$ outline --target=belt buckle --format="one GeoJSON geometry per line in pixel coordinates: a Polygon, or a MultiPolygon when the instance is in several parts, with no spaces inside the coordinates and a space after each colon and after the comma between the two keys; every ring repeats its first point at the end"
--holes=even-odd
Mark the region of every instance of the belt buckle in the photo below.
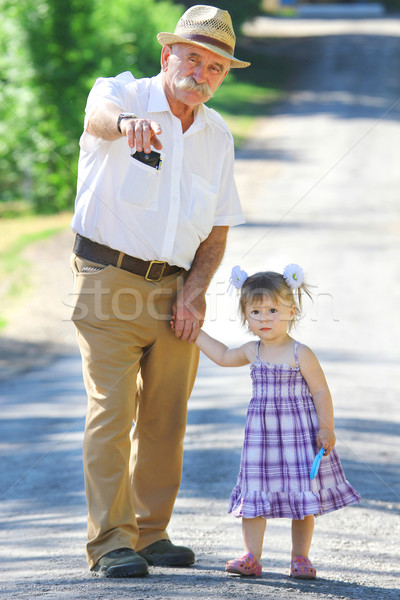
{"type": "Polygon", "coordinates": [[[151,260],[145,276],[144,279],[148,281],[151,281],[156,282],[160,281],[162,277],[167,264],[165,261],[151,260]],[[150,275],[151,270],[154,264],[164,265],[162,266],[161,272],[158,278],[152,278],[150,275]]]}

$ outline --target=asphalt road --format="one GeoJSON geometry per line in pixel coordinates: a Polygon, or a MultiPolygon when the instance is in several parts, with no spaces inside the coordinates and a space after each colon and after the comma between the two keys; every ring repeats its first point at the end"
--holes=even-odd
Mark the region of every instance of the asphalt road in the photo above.
{"type": "MultiPolygon", "coordinates": [[[[226,515],[228,498],[237,475],[246,409],[250,396],[250,380],[247,367],[236,370],[218,368],[202,357],[198,379],[190,402],[182,484],[169,532],[175,542],[191,545],[196,552],[196,565],[190,569],[153,568],[146,580],[99,580],[88,575],[84,555],[86,511],[81,463],[81,450],[85,403],[78,356],[65,320],[70,279],[60,281],[62,300],[52,330],[65,343],[64,356],[27,372],[2,378],[1,395],[0,449],[2,460],[0,483],[0,554],[1,558],[0,589],[3,598],[98,599],[127,598],[162,600],[292,598],[313,599],[390,600],[399,598],[400,531],[399,362],[399,284],[400,84],[400,50],[398,21],[344,21],[324,25],[324,35],[305,29],[283,33],[266,45],[266,74],[268,78],[268,53],[285,52],[294,58],[295,69],[286,101],[277,106],[270,118],[260,120],[248,146],[237,159],[237,179],[248,223],[231,231],[225,259],[208,293],[209,309],[205,329],[228,343],[240,343],[246,339],[235,313],[235,297],[225,294],[231,266],[239,264],[250,273],[262,269],[282,270],[290,261],[300,263],[314,289],[314,303],[306,304],[306,314],[295,336],[312,347],[324,367],[335,402],[338,449],[347,477],[362,495],[362,504],[318,518],[311,555],[320,577],[313,583],[289,580],[290,524],[287,520],[270,521],[264,543],[263,578],[250,580],[226,576],[223,563],[241,552],[240,522],[226,515]]],[[[50,260],[67,262],[71,238],[65,234],[53,242],[59,251],[50,260]]],[[[39,323],[40,302],[36,303],[34,315],[39,323]]],[[[46,314],[46,301],[42,298],[42,319],[46,314]]],[[[26,314],[26,333],[30,327],[28,306],[26,314]]]]}

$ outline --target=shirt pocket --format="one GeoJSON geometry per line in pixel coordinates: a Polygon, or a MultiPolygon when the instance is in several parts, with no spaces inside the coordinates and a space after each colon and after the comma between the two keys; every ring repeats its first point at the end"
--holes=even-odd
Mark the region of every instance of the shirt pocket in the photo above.
{"type": "Polygon", "coordinates": [[[158,207],[158,196],[160,181],[160,170],[145,164],[131,157],[125,177],[120,188],[119,199],[131,205],[145,210],[156,211],[158,207]]]}
{"type": "Polygon", "coordinates": [[[212,185],[205,179],[192,173],[192,181],[190,193],[190,210],[189,218],[200,237],[202,241],[208,236],[214,224],[218,192],[218,187],[212,185]]]}

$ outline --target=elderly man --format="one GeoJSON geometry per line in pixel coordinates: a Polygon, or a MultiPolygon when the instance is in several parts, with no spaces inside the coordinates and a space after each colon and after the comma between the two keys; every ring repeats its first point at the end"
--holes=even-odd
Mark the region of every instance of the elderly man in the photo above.
{"type": "Polygon", "coordinates": [[[160,33],[157,38],[162,46],[160,75],[137,80],[128,71],[114,78],[98,79],[89,95],[79,165],[76,208],[72,223],[76,238],[72,259],[75,301],[72,317],[77,329],[88,403],[84,442],[84,470],[89,515],[87,552],[89,567],[94,574],[110,577],[140,577],[148,574],[148,564],[178,566],[194,564],[193,550],[172,544],[166,531],[180,484],[187,404],[197,372],[198,352],[194,344],[205,315],[205,292],[223,256],[228,227],[244,222],[233,177],[233,140],[220,115],[204,106],[232,67],[245,67],[250,64],[234,58],[235,37],[229,13],[210,6],[196,6],[188,9],[179,21],[174,34],[160,33]],[[172,317],[175,324],[173,333],[169,325],[172,317]]]}

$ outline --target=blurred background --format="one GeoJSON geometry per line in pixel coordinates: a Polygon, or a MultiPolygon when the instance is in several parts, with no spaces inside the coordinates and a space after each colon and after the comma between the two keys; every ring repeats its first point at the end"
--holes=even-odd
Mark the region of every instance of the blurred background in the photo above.
{"type": "MultiPolygon", "coordinates": [[[[46,341],[74,344],[74,336],[65,324],[60,337],[54,330],[53,323],[68,320],[68,300],[50,302],[50,298],[61,298],[70,283],[68,252],[72,242],[67,233],[74,204],[79,144],[87,95],[97,77],[114,75],[130,69],[136,77],[153,76],[159,72],[160,48],[155,35],[160,31],[172,31],[184,10],[197,2],[174,2],[170,0],[49,0],[0,0],[0,365],[0,370],[23,352],[37,356],[36,347],[17,343],[19,339],[41,343],[44,351],[46,341]],[[34,297],[34,291],[49,270],[52,276],[47,282],[47,304],[43,297],[34,297]],[[25,313],[18,312],[24,305],[25,313]]],[[[227,0],[220,6],[230,11],[238,38],[236,55],[252,62],[251,68],[233,70],[209,104],[223,115],[233,133],[237,152],[244,148],[257,129],[260,118],[268,117],[293,86],[298,87],[305,65],[313,59],[312,37],[323,35],[327,24],[342,18],[356,19],[394,17],[400,13],[400,0],[385,0],[381,2],[323,2],[304,3],[294,0],[227,0]],[[300,26],[303,22],[308,24],[304,32],[300,26]]],[[[331,87],[342,86],[347,66],[343,63],[336,65],[331,87]]],[[[360,42],[367,48],[373,38],[364,37],[360,42]]],[[[250,210],[251,196],[246,195],[246,211],[250,210]]]]}

